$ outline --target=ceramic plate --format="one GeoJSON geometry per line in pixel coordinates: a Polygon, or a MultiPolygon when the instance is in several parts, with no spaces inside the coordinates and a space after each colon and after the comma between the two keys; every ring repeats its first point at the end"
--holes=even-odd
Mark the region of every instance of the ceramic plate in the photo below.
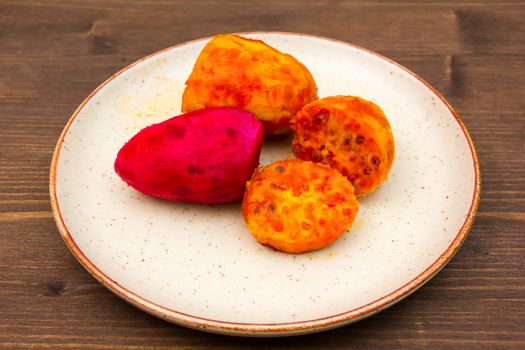
{"type": "MultiPolygon", "coordinates": [[[[52,164],[50,185],[53,214],[63,238],[74,255],[91,274],[121,298],[150,313],[178,324],[212,332],[243,335],[269,336],[307,333],[344,325],[375,313],[407,296],[440,270],[458,249],[470,229],[479,199],[479,168],[473,144],[458,116],[444,99],[426,83],[405,68],[373,52],[342,42],[306,35],[282,33],[245,33],[247,37],[262,39],[283,52],[292,54],[309,68],[319,86],[319,97],[342,94],[360,96],[378,104],[389,118],[395,139],[396,157],[388,180],[374,193],[360,199],[361,206],[353,227],[332,245],[320,251],[298,255],[284,254],[259,245],[244,225],[239,202],[225,205],[195,205],[162,201],[143,195],[124,184],[113,171],[114,160],[120,147],[143,127],[180,114],[184,84],[199,53],[210,38],[194,41],[169,48],[138,61],[108,79],[83,102],[70,119],[58,142],[52,164]]],[[[289,137],[267,140],[262,153],[261,164],[292,157],[289,137]]]]}

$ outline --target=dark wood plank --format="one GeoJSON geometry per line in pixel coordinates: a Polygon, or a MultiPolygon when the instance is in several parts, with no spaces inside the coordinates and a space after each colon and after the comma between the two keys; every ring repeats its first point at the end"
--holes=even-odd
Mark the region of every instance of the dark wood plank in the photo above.
{"type": "Polygon", "coordinates": [[[522,91],[525,82],[525,4],[521,1],[394,1],[234,1],[125,1],[121,0],[25,1],[0,1],[0,349],[50,348],[55,349],[210,349],[250,348],[303,349],[428,349],[525,349],[525,174],[525,104],[522,91]],[[382,53],[406,66],[427,80],[447,97],[461,115],[476,144],[481,164],[483,187],[479,212],[471,233],[456,257],[431,281],[408,299],[377,315],[353,325],[320,334],[284,339],[244,339],[202,333],[169,324],[127,305],[95,281],[75,260],[61,240],[51,216],[47,189],[49,166],[55,142],[68,118],[85,96],[110,75],[142,56],[181,42],[218,33],[255,30],[304,32],[348,41],[382,53]]]}

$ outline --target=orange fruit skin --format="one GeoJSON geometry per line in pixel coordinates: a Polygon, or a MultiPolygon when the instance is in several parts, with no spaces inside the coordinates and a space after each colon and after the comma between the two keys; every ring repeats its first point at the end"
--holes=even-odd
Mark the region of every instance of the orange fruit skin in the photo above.
{"type": "Polygon", "coordinates": [[[287,160],[276,162],[255,171],[251,179],[247,184],[242,207],[242,212],[246,223],[249,229],[258,242],[284,252],[296,254],[320,249],[331,244],[336,240],[351,226],[358,211],[359,205],[354,194],[354,188],[347,178],[327,165],[299,160],[287,160]]]}
{"type": "Polygon", "coordinates": [[[317,87],[311,74],[306,67],[290,55],[282,53],[261,41],[249,39],[234,35],[225,34],[215,36],[204,48],[198,57],[191,74],[187,80],[182,102],[182,109],[184,113],[208,107],[236,107],[252,113],[263,123],[265,135],[280,134],[290,132],[290,119],[306,104],[317,99],[317,87]]]}
{"type": "Polygon", "coordinates": [[[346,96],[333,96],[314,101],[304,106],[291,121],[292,128],[295,134],[292,146],[293,151],[297,158],[326,164],[339,171],[348,178],[355,188],[356,195],[360,196],[370,193],[380,186],[386,179],[393,163],[395,152],[394,139],[390,125],[385,115],[379,106],[371,102],[358,97],[346,96]]]}

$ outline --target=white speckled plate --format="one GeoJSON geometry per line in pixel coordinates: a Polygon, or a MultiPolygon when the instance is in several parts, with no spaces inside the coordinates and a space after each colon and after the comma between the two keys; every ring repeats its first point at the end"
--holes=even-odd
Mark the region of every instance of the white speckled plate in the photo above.
{"type": "MultiPolygon", "coordinates": [[[[143,310],[178,324],[218,333],[264,336],[302,334],[340,326],[373,314],[398,301],[419,287],[441,269],[459,248],[472,224],[479,198],[479,170],[475,150],[468,134],[457,115],[443,98],[422,80],[401,66],[379,55],[343,42],[305,35],[281,33],[252,33],[245,36],[259,38],[282,51],[292,54],[309,68],[318,83],[320,97],[341,94],[360,96],[379,104],[389,118],[395,138],[397,156],[388,180],[373,194],[360,199],[361,209],[352,228],[334,244],[320,251],[299,255],[289,255],[260,246],[244,226],[239,203],[223,205],[196,205],[167,202],[148,197],[125,185],[113,171],[113,162],[120,147],[141,128],[179,114],[184,83],[198,54],[209,38],[186,43],[161,51],[135,63],[108,79],[83,102],[71,118],[58,141],[52,164],[50,186],[54,218],[68,247],[88,271],[113,292],[143,310]]],[[[268,141],[263,150],[262,164],[290,156],[289,138],[268,141]]]]}

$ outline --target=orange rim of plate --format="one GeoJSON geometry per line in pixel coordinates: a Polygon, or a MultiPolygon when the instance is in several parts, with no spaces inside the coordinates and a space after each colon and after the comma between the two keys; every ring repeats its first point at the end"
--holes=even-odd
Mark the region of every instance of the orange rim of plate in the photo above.
{"type": "Polygon", "coordinates": [[[51,165],[50,176],[50,200],[54,219],[64,241],[75,257],[91,275],[106,287],[124,300],[144,311],[171,322],[191,328],[218,333],[250,336],[275,336],[301,334],[330,329],[357,321],[381,311],[406,297],[423,285],[443,268],[458,250],[466,238],[472,226],[474,218],[478,208],[480,196],[480,174],[478,157],[471,138],[458,114],[441,94],[420,77],[401,65],[390,59],[370,50],[342,41],[314,35],[284,32],[244,32],[235,34],[244,35],[285,35],[312,38],[342,44],[364,52],[390,63],[406,72],[418,80],[445,104],[462,130],[471,152],[475,174],[475,186],[470,209],[462,226],[450,245],[440,257],[420,274],[409,282],[396,290],[370,303],[343,313],[317,319],[297,322],[260,324],[250,323],[240,323],[221,321],[194,316],[161,306],[146,299],[125,288],[105,274],[88,259],[77,245],[66,227],[60,211],[56,191],[56,170],[62,144],[71,125],[85,105],[104,87],[124,72],[140,63],[157,55],[179,47],[211,39],[212,37],[203,38],[179,44],[162,50],[147,56],[129,65],[110,77],[100,85],[83,101],[70,118],[63,130],[56,144],[51,165]]]}

